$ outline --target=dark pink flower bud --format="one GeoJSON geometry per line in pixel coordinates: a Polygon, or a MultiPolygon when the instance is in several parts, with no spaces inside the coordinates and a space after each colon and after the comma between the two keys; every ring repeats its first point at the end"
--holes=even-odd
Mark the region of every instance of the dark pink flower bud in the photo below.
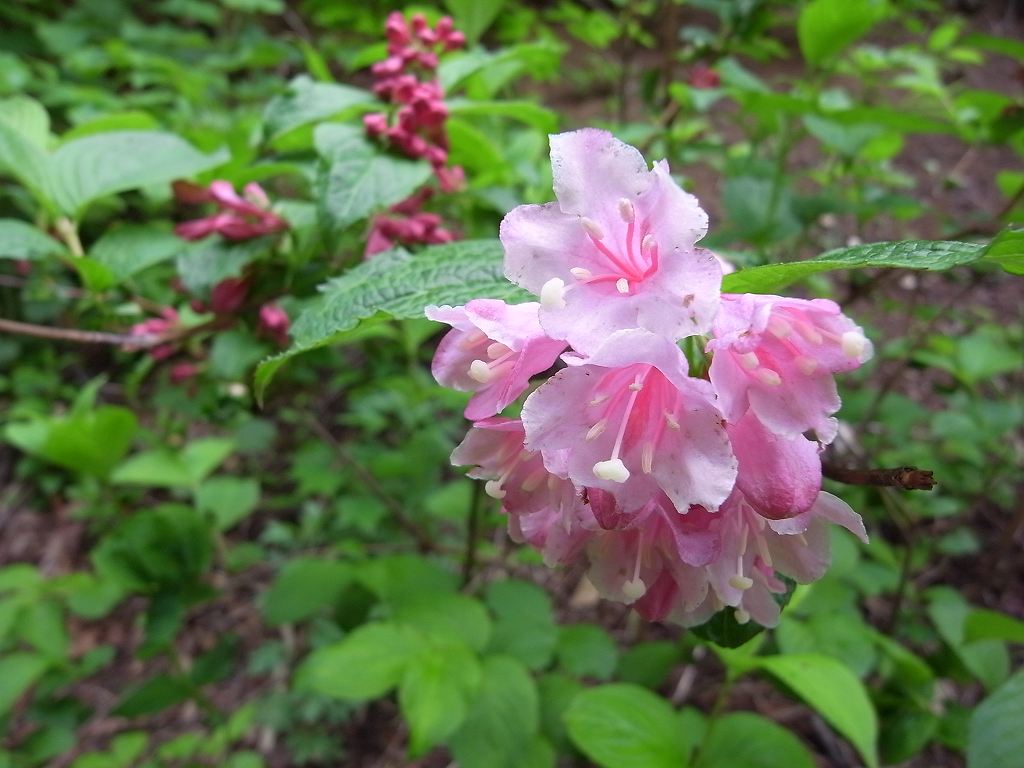
{"type": "Polygon", "coordinates": [[[210,303],[211,311],[217,315],[229,315],[235,313],[242,305],[247,297],[249,286],[249,281],[247,277],[239,278],[226,278],[215,285],[211,292],[210,303]]]}
{"type": "Polygon", "coordinates": [[[718,73],[706,65],[702,64],[697,64],[691,71],[689,75],[688,81],[691,87],[698,89],[709,89],[718,87],[720,84],[720,77],[718,73]]]}
{"type": "Polygon", "coordinates": [[[368,134],[372,137],[376,137],[385,133],[388,127],[387,118],[383,113],[371,113],[363,116],[363,120],[364,126],[368,134]]]}
{"type": "Polygon", "coordinates": [[[198,363],[186,361],[176,363],[170,368],[169,377],[173,383],[181,383],[195,377],[201,372],[202,368],[198,363]]]}
{"type": "Polygon", "coordinates": [[[290,326],[290,320],[285,310],[275,303],[266,303],[259,310],[259,325],[260,331],[271,338],[280,346],[287,346],[289,342],[288,333],[290,326]]]}

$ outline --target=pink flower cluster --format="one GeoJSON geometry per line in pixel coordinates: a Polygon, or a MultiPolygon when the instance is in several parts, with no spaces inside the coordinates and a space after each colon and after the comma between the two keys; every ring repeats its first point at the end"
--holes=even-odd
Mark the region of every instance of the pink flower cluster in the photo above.
{"type": "Polygon", "coordinates": [[[424,187],[414,195],[391,207],[387,214],[379,214],[374,217],[364,254],[367,258],[391,248],[397,243],[406,244],[438,244],[450,242],[457,236],[450,230],[442,226],[442,219],[438,214],[422,210],[423,203],[434,193],[431,187],[424,187]]]}
{"type": "Polygon", "coordinates": [[[186,240],[199,240],[216,233],[229,240],[245,240],[281,231],[288,228],[288,222],[270,210],[270,201],[262,187],[254,182],[246,185],[240,197],[230,182],[223,180],[215,180],[207,188],[180,182],[174,185],[175,195],[180,201],[192,204],[213,202],[220,211],[213,215],[181,223],[175,227],[175,234],[186,240]]]}
{"type": "Polygon", "coordinates": [[[451,460],[485,482],[487,494],[502,501],[512,538],[540,549],[549,564],[585,561],[591,581],[606,598],[633,605],[645,618],[693,626],[729,606],[740,623],[777,624],[780,609],[774,597],[786,591],[782,576],[804,583],[820,578],[829,563],[828,523],[838,523],[865,539],[863,521],[843,501],[821,490],[820,450],[836,436],[837,392],[833,374],[857,368],[873,351],[863,333],[832,301],[721,293],[722,266],[714,254],[697,246],[708,225],[698,201],[675,184],[664,160],[650,168],[639,152],[603,131],[586,129],[550,137],[556,203],[519,206],[506,216],[501,227],[507,278],[538,296],[539,302],[512,305],[481,298],[460,307],[427,307],[426,316],[453,326],[438,347],[432,370],[440,384],[474,393],[465,411],[474,424],[451,460]],[[547,377],[527,397],[518,418],[498,415],[528,391],[536,375],[547,377]],[[678,343],[685,339],[704,356],[693,368],[678,343]]]}
{"type": "Polygon", "coordinates": [[[422,14],[414,14],[409,25],[398,11],[390,14],[387,21],[388,57],[372,66],[372,71],[376,79],[374,90],[379,97],[397,106],[393,121],[383,112],[364,115],[364,124],[370,137],[385,137],[391,144],[409,157],[426,159],[431,163],[443,191],[453,191],[462,185],[464,177],[461,167],[448,167],[448,141],[444,126],[448,116],[443,89],[436,75],[440,52],[455,50],[465,45],[465,36],[453,27],[451,18],[443,16],[432,29],[422,14]]]}

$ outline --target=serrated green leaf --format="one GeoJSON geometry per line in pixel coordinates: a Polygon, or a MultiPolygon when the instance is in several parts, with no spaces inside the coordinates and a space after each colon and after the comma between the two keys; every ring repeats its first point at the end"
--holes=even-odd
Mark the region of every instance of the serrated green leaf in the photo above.
{"type": "Polygon", "coordinates": [[[618,663],[618,649],[613,639],[600,627],[588,624],[578,624],[560,627],[557,646],[557,655],[560,667],[566,671],[578,677],[590,677],[599,680],[607,680],[612,676],[618,663]]]}
{"type": "Polygon", "coordinates": [[[16,219],[0,219],[0,259],[13,259],[36,260],[52,256],[67,256],[67,251],[63,244],[27,223],[16,219]]]}
{"type": "Polygon", "coordinates": [[[112,481],[119,484],[164,487],[195,488],[226,459],[234,449],[234,441],[224,438],[201,438],[191,442],[178,452],[172,452],[163,448],[134,455],[118,467],[111,476],[112,481]]]}
{"type": "Polygon", "coordinates": [[[345,563],[314,558],[297,558],[287,562],[280,571],[269,589],[263,596],[263,614],[271,626],[301,621],[310,618],[322,609],[333,605],[351,580],[351,568],[345,563]]]}
{"type": "Polygon", "coordinates": [[[575,745],[592,760],[604,768],[685,768],[689,763],[689,743],[680,729],[678,717],[669,703],[646,689],[630,684],[612,684],[585,690],[576,696],[564,716],[570,737],[575,745]]]}
{"type": "Polygon", "coordinates": [[[409,750],[412,757],[420,756],[455,732],[466,718],[468,701],[477,691],[482,675],[480,663],[477,656],[461,645],[443,645],[436,648],[428,648],[411,661],[400,684],[398,698],[402,714],[410,728],[409,750]]]}
{"type": "Polygon", "coordinates": [[[820,272],[861,268],[886,267],[939,271],[971,263],[982,256],[984,245],[951,241],[934,241],[912,240],[867,244],[830,251],[810,260],[760,266],[738,271],[723,277],[722,291],[733,293],[769,293],[777,291],[801,279],[820,272]]]}
{"type": "Polygon", "coordinates": [[[267,136],[273,140],[301,126],[336,116],[349,110],[363,106],[371,107],[376,101],[372,94],[364,90],[341,84],[317,82],[305,75],[300,75],[289,83],[286,91],[269,102],[264,112],[264,123],[267,136]]]}
{"type": "Polygon", "coordinates": [[[446,102],[451,116],[471,117],[475,116],[486,117],[493,116],[506,117],[532,126],[546,134],[557,130],[559,122],[557,113],[534,102],[526,101],[483,101],[463,99],[453,99],[446,102]]]}
{"type": "Polygon", "coordinates": [[[377,317],[405,319],[422,317],[424,307],[430,304],[462,304],[474,298],[497,298],[513,301],[527,300],[526,294],[503,278],[503,248],[498,240],[469,240],[425,248],[415,254],[399,249],[379,254],[320,287],[322,296],[299,315],[292,327],[294,346],[285,352],[262,363],[257,370],[255,382],[256,394],[261,397],[273,376],[284,362],[297,354],[344,339],[344,334],[356,328],[359,323],[377,317]]]}

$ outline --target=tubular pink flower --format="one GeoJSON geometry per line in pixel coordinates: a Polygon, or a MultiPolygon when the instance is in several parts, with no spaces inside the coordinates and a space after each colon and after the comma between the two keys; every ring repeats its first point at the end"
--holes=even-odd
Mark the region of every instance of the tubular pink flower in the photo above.
{"type": "Polygon", "coordinates": [[[577,351],[589,352],[614,331],[639,327],[673,340],[707,331],[717,308],[722,272],[713,254],[694,245],[706,233],[707,217],[693,196],[682,191],[669,176],[667,163],[660,161],[651,171],[640,153],[603,130],[585,129],[551,136],[551,157],[557,203],[519,206],[502,221],[500,237],[505,248],[505,274],[511,281],[541,297],[541,322],[550,335],[567,340],[577,351]]]}
{"type": "Polygon", "coordinates": [[[464,307],[430,306],[424,311],[429,319],[453,325],[453,330],[446,335],[439,345],[433,361],[432,371],[439,383],[457,390],[476,392],[464,411],[467,418],[477,420],[497,414],[522,394],[527,388],[530,377],[551,367],[565,348],[564,342],[549,339],[538,323],[536,303],[509,305],[499,300],[479,299],[468,302],[464,307]]]}
{"type": "Polygon", "coordinates": [[[616,332],[588,358],[563,357],[570,366],[556,374],[526,399],[522,414],[529,450],[541,450],[545,457],[567,451],[566,470],[569,478],[579,487],[597,488],[609,492],[627,514],[641,509],[663,491],[681,514],[696,504],[715,511],[733,489],[737,465],[709,382],[688,377],[685,357],[673,342],[639,329],[616,332]]]}
{"type": "Polygon", "coordinates": [[[706,347],[713,355],[709,376],[720,398],[722,411],[730,421],[736,421],[750,408],[768,429],[781,435],[794,436],[813,430],[821,443],[833,441],[837,431],[837,421],[832,416],[841,405],[832,374],[854,369],[871,357],[872,346],[859,327],[843,314],[834,302],[822,299],[807,300],[747,294],[741,295],[725,294],[713,328],[714,337],[706,347]]]}
{"type": "Polygon", "coordinates": [[[176,184],[175,194],[184,202],[214,202],[222,210],[214,215],[178,224],[174,232],[180,237],[187,240],[198,240],[217,233],[229,240],[243,240],[270,234],[287,229],[289,223],[269,209],[270,201],[262,187],[255,183],[248,183],[244,189],[244,197],[238,195],[230,182],[223,180],[215,180],[204,190],[188,184],[176,184]]]}
{"type": "Polygon", "coordinates": [[[267,303],[262,305],[259,311],[259,330],[264,334],[272,339],[281,347],[287,346],[289,342],[290,319],[286,311],[278,305],[273,303],[267,303]]]}
{"type": "Polygon", "coordinates": [[[576,557],[596,526],[588,508],[571,482],[548,470],[540,454],[525,449],[522,423],[518,420],[493,417],[476,422],[463,441],[451,455],[452,465],[475,467],[468,473],[470,477],[486,480],[485,491],[492,497],[501,500],[503,509],[509,516],[508,527],[510,535],[515,541],[529,544],[544,554],[546,564],[567,563],[576,557]]]}

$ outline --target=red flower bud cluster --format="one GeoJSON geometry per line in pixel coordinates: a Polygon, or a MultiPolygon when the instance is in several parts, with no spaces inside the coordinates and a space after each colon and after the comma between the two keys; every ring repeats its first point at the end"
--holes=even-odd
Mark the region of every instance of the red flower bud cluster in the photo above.
{"type": "Polygon", "coordinates": [[[388,214],[380,214],[374,218],[364,254],[366,258],[389,249],[396,244],[437,244],[450,242],[458,238],[456,234],[442,226],[442,218],[437,214],[421,210],[421,206],[434,193],[430,187],[425,187],[412,196],[390,208],[388,214]]]}
{"type": "Polygon", "coordinates": [[[455,50],[465,45],[465,36],[453,28],[452,18],[444,17],[432,29],[422,14],[414,14],[409,25],[401,13],[396,11],[389,15],[386,25],[389,57],[373,65],[372,72],[376,79],[374,90],[378,97],[397,107],[392,118],[383,112],[364,115],[364,124],[368,134],[375,138],[382,137],[404,154],[413,158],[425,158],[430,162],[444,191],[452,191],[460,187],[465,177],[460,167],[448,167],[448,142],[444,127],[448,114],[443,89],[436,76],[440,53],[455,50]]]}

